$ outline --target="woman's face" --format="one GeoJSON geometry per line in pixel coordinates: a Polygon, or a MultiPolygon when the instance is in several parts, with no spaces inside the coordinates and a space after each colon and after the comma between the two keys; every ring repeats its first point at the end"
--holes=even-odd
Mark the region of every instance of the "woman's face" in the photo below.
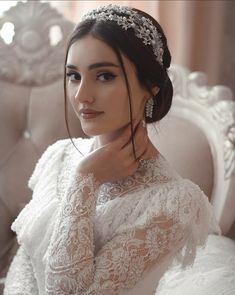
{"type": "MultiPolygon", "coordinates": [[[[74,43],[69,50],[67,61],[67,94],[74,109],[81,123],[84,133],[90,136],[103,135],[108,135],[112,136],[130,122],[129,103],[127,90],[124,75],[115,53],[107,44],[89,35],[74,43]]],[[[141,86],[137,78],[134,65],[124,56],[122,55],[123,60],[130,86],[132,102],[133,119],[139,120],[143,118],[144,108],[146,102],[150,95],[147,90],[141,86]]]]}

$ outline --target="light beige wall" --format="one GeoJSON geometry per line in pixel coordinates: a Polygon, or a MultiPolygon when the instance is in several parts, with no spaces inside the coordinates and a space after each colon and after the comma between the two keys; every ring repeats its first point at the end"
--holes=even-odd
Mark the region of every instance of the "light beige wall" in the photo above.
{"type": "Polygon", "coordinates": [[[235,1],[217,0],[162,0],[160,1],[51,1],[50,3],[58,8],[69,18],[75,22],[78,22],[83,14],[92,9],[101,5],[110,4],[127,5],[141,9],[145,11],[154,17],[159,21],[167,35],[170,50],[171,50],[173,62],[187,67],[193,71],[204,71],[208,76],[208,80],[209,84],[223,84],[228,85],[233,88],[235,93],[234,78],[232,78],[235,63],[230,61],[234,59],[235,44],[234,40],[235,32],[228,29],[231,27],[235,28],[235,1]],[[226,17],[229,13],[230,17],[226,17]]]}
{"type": "MultiPolygon", "coordinates": [[[[221,65],[219,73],[219,79],[220,83],[221,83],[228,86],[233,90],[234,97],[235,99],[235,1],[226,1],[225,22],[225,23],[222,42],[223,46],[223,48],[221,52],[221,65]]],[[[235,235],[235,230],[234,231],[234,237],[235,235]]],[[[235,229],[235,225],[234,228],[235,229]]]]}
{"type": "Polygon", "coordinates": [[[203,71],[207,73],[209,78],[209,83],[217,84],[219,75],[221,60],[222,43],[224,27],[224,20],[226,1],[161,1],[159,5],[159,20],[165,30],[168,37],[169,43],[172,53],[174,63],[180,64],[196,71],[203,71]]]}

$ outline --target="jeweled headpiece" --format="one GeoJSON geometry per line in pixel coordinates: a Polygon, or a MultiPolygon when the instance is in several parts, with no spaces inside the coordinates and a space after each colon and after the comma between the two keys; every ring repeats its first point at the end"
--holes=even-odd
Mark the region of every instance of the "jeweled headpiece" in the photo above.
{"type": "Polygon", "coordinates": [[[151,20],[141,15],[136,11],[129,7],[113,5],[109,3],[109,5],[100,7],[91,11],[83,16],[82,20],[86,20],[93,19],[100,21],[113,21],[117,23],[121,27],[126,30],[130,28],[134,30],[136,36],[142,40],[145,45],[151,45],[153,49],[154,55],[156,56],[156,60],[163,66],[163,52],[164,52],[163,48],[162,37],[155,26],[153,24],[151,20]],[[122,13],[126,16],[121,16],[122,13]]]}

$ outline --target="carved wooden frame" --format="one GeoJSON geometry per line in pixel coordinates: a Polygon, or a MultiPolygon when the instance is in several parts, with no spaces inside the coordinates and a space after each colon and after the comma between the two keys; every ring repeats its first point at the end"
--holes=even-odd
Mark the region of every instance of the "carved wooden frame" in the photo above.
{"type": "Polygon", "coordinates": [[[218,85],[216,86],[208,86],[207,81],[207,76],[201,72],[191,72],[185,68],[178,65],[172,65],[170,69],[170,75],[173,83],[174,91],[174,98],[171,113],[175,116],[188,120],[199,127],[203,132],[207,138],[210,147],[213,160],[214,182],[211,199],[214,209],[216,217],[220,224],[223,234],[228,231],[235,219],[235,158],[235,104],[231,90],[227,87],[218,85]]]}

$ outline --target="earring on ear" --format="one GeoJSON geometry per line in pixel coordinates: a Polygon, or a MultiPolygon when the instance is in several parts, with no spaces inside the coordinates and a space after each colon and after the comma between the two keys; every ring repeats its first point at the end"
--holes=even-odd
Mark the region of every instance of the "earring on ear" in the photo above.
{"type": "Polygon", "coordinates": [[[153,112],[154,101],[152,97],[150,98],[149,98],[147,102],[145,107],[145,111],[146,117],[152,118],[153,112]]]}

